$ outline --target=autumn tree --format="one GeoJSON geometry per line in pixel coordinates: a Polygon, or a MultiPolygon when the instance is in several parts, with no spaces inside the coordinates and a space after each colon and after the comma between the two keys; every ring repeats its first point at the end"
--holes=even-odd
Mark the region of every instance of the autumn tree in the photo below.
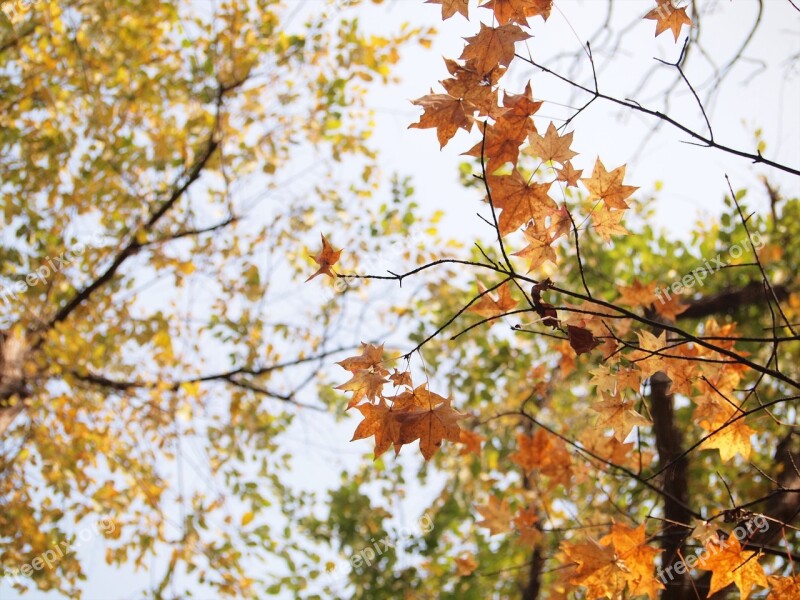
{"type": "MultiPolygon", "coordinates": [[[[475,25],[459,56],[446,57],[439,86],[413,102],[422,112],[411,128],[434,129],[438,146],[457,144],[472,159],[464,169],[465,197],[452,200],[456,211],[471,202],[491,233],[466,252],[445,254],[409,270],[350,272],[333,262],[332,248],[324,244],[317,261],[321,273],[405,286],[423,281],[410,346],[395,349],[384,339],[366,339],[360,350],[341,362],[341,407],[357,417],[353,440],[373,438],[375,461],[333,493],[328,518],[307,517],[308,530],[326,530],[346,556],[391,528],[389,501],[361,489],[376,482],[401,491],[408,471],[387,455],[420,451],[420,481],[436,476],[438,493],[429,508],[436,526],[412,545],[420,568],[402,568],[390,553],[373,565],[353,564],[342,595],[375,598],[771,598],[799,598],[800,440],[798,433],[800,294],[797,280],[798,246],[792,242],[800,224],[797,149],[772,149],[758,137],[740,146],[716,126],[713,107],[723,82],[748,58],[766,11],[798,24],[794,2],[760,2],[730,55],[698,30],[715,25],[714,3],[639,2],[634,20],[615,31],[611,1],[597,32],[574,51],[558,46],[550,63],[538,57],[548,52],[538,44],[560,8],[558,0],[493,0],[475,5],[464,0],[428,0],[444,19],[465,18],[475,25]],[[668,236],[654,226],[653,205],[661,184],[632,180],[625,164],[603,158],[603,147],[577,147],[572,136],[592,126],[593,111],[603,103],[651,125],[650,137],[674,135],[698,151],[732,161],[735,170],[709,169],[704,173],[724,199],[724,212],[682,236],[668,236]],[[658,79],[659,93],[645,101],[640,87],[622,96],[613,92],[603,74],[619,54],[656,54],[654,47],[626,46],[633,30],[647,30],[652,44],[669,42],[668,57],[654,60],[642,80],[658,79]],[[562,98],[536,95],[552,79],[567,90],[562,98]],[[698,80],[702,60],[712,75],[702,86],[698,80]],[[565,107],[563,120],[542,107],[565,107]]],[[[674,160],[662,162],[663,180],[682,177],[677,148],[674,160]]],[[[786,78],[796,77],[796,52],[781,57],[786,78]]],[[[738,22],[746,22],[744,3],[734,3],[738,22]]]]}
{"type": "Polygon", "coordinates": [[[84,575],[80,552],[69,551],[42,569],[41,556],[76,540],[76,530],[101,518],[114,524],[98,533],[106,538],[108,564],[146,570],[153,585],[140,591],[155,598],[185,593],[174,581],[181,573],[211,597],[261,597],[271,589],[301,589],[309,573],[298,573],[291,552],[298,544],[274,534],[260,516],[273,502],[289,514],[303,501],[283,481],[292,452],[277,441],[299,410],[326,411],[323,401],[306,408],[297,393],[312,382],[322,360],[336,353],[335,321],[304,310],[299,286],[308,263],[305,248],[348,207],[358,206],[363,216],[337,228],[337,242],[350,235],[367,250],[407,231],[415,216],[405,205],[368,234],[377,207],[366,203],[381,181],[364,96],[371,83],[392,81],[392,68],[406,43],[426,42],[430,32],[397,26],[390,37],[365,32],[353,16],[353,2],[299,4],[264,0],[207,3],[158,1],[3,1],[0,28],[0,206],[4,223],[0,249],[0,581],[19,590],[55,590],[77,598],[84,575]],[[253,570],[248,560],[272,566],[253,570]]]}

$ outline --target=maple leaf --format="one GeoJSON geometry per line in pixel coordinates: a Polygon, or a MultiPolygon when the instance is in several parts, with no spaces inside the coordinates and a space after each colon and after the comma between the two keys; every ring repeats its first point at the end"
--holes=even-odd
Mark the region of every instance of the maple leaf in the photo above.
{"type": "Polygon", "coordinates": [[[795,600],[800,599],[800,574],[792,577],[769,576],[768,579],[770,589],[770,593],[766,600],[795,600]]]}
{"type": "Polygon", "coordinates": [[[590,194],[588,200],[599,199],[603,201],[608,208],[627,209],[629,205],[623,201],[639,188],[635,186],[621,185],[627,168],[624,164],[608,173],[598,157],[595,164],[592,177],[581,179],[590,194]]]}
{"type": "Polygon", "coordinates": [[[499,24],[515,22],[526,26],[528,17],[537,16],[541,16],[545,21],[549,17],[553,4],[553,0],[491,0],[480,7],[492,10],[499,24]]]}
{"type": "Polygon", "coordinates": [[[472,304],[468,310],[478,314],[483,317],[488,318],[504,314],[516,307],[519,303],[511,297],[510,288],[507,281],[497,288],[498,296],[497,301],[488,293],[484,293],[486,289],[481,282],[478,282],[479,293],[483,294],[478,302],[472,304]]]}
{"type": "Polygon", "coordinates": [[[498,167],[507,162],[516,164],[519,154],[519,148],[526,135],[525,131],[520,129],[511,122],[500,117],[495,124],[486,126],[484,132],[484,138],[463,154],[479,158],[484,157],[487,165],[487,172],[496,171],[498,167]]]}
{"type": "MultiPolygon", "coordinates": [[[[745,424],[743,419],[740,419],[727,425],[720,431],[704,441],[699,447],[701,449],[718,449],[720,453],[720,458],[724,463],[733,458],[738,452],[745,460],[749,459],[752,447],[751,440],[751,436],[757,432],[745,424]]],[[[708,431],[712,431],[722,425],[721,423],[708,431]]]]}
{"type": "Polygon", "coordinates": [[[399,444],[400,425],[395,418],[397,413],[390,409],[382,397],[377,404],[365,403],[356,407],[362,414],[364,418],[355,431],[351,441],[362,439],[372,436],[375,438],[374,458],[376,459],[381,455],[393,444],[399,444]]]}
{"type": "Polygon", "coordinates": [[[420,118],[419,122],[411,124],[408,128],[437,128],[437,138],[440,144],[440,148],[444,147],[460,128],[470,132],[474,120],[472,115],[474,111],[473,106],[459,98],[444,94],[431,94],[412,101],[412,104],[423,107],[424,111],[420,118]]]}
{"type": "Polygon", "coordinates": [[[312,258],[319,266],[318,270],[309,277],[306,281],[307,282],[313,279],[318,275],[325,274],[335,279],[335,274],[331,271],[331,267],[339,260],[342,250],[334,250],[324,235],[320,234],[322,242],[322,250],[312,258]]]}
{"type": "Polygon", "coordinates": [[[444,440],[460,442],[460,431],[457,421],[465,417],[450,406],[450,400],[424,390],[421,385],[414,393],[415,399],[424,402],[423,398],[427,396],[428,400],[428,407],[424,408],[417,404],[418,407],[407,406],[395,416],[400,424],[399,444],[403,445],[419,439],[421,452],[426,461],[430,459],[444,440]],[[441,403],[433,398],[442,399],[441,403]]]}
{"type": "Polygon", "coordinates": [[[597,427],[611,427],[614,432],[614,436],[621,444],[635,426],[648,426],[652,423],[640,414],[634,408],[634,403],[626,400],[620,396],[605,396],[603,401],[593,404],[591,408],[600,414],[597,423],[597,427]]]}
{"type": "Polygon", "coordinates": [[[518,451],[509,456],[510,460],[524,469],[526,473],[536,470],[541,474],[553,478],[553,484],[562,483],[567,484],[572,474],[571,461],[570,455],[563,441],[542,429],[538,429],[532,438],[523,434],[517,434],[518,451]]]}
{"type": "Polygon", "coordinates": [[[375,345],[361,342],[361,354],[357,356],[347,358],[335,363],[353,374],[363,370],[372,370],[387,376],[389,372],[383,366],[383,361],[384,345],[375,345]]]}
{"type": "Polygon", "coordinates": [[[334,388],[346,391],[352,391],[353,395],[347,406],[348,409],[356,405],[363,399],[373,400],[380,396],[384,384],[389,383],[385,377],[390,373],[383,367],[383,343],[379,346],[362,343],[362,353],[358,356],[350,357],[336,363],[353,374],[350,380],[334,388]]]}
{"type": "Polygon", "coordinates": [[[655,559],[663,550],[646,545],[645,524],[633,529],[621,524],[613,523],[611,533],[601,538],[600,543],[612,543],[618,559],[622,561],[628,572],[626,576],[631,597],[646,593],[651,600],[655,600],[658,595],[658,591],[665,588],[653,575],[655,559]]]}
{"type": "Polygon", "coordinates": [[[427,389],[427,382],[410,391],[406,391],[393,398],[394,405],[396,409],[401,410],[430,409],[447,401],[447,399],[427,389]]]}
{"type": "Polygon", "coordinates": [[[442,19],[445,20],[458,13],[462,14],[465,18],[469,19],[468,10],[469,0],[425,0],[425,3],[434,4],[440,4],[442,12],[442,19]]]}
{"type": "Polygon", "coordinates": [[[502,501],[495,496],[490,496],[488,500],[488,504],[482,505],[476,505],[476,509],[483,518],[475,523],[477,526],[489,529],[491,535],[494,535],[510,531],[510,525],[512,516],[507,499],[505,497],[502,501]]]}
{"type": "Polygon", "coordinates": [[[544,136],[534,132],[529,135],[530,147],[532,153],[545,161],[552,161],[564,164],[568,163],[570,159],[578,154],[570,149],[574,132],[570,132],[560,137],[554,125],[551,121],[544,136]]]}
{"type": "Polygon", "coordinates": [[[479,72],[488,73],[498,66],[508,66],[514,57],[514,47],[516,42],[532,37],[515,24],[505,24],[495,28],[487,26],[481,22],[479,34],[464,39],[469,43],[464,49],[460,58],[469,61],[479,72]]]}
{"type": "Polygon", "coordinates": [[[658,302],[654,302],[653,304],[657,313],[662,316],[672,321],[687,309],[688,305],[681,302],[679,297],[675,295],[670,295],[668,299],[664,301],[663,291],[657,294],[658,302]]]}
{"type": "Polygon", "coordinates": [[[410,388],[413,387],[411,377],[411,373],[408,371],[399,372],[396,368],[389,378],[393,384],[397,387],[405,386],[410,388]]]}
{"type": "Polygon", "coordinates": [[[686,12],[686,7],[677,8],[671,0],[656,0],[657,7],[645,15],[644,19],[656,20],[656,37],[669,29],[672,31],[676,42],[684,23],[692,27],[692,20],[688,16],[686,12]]]}
{"type": "Polygon", "coordinates": [[[570,161],[566,161],[561,169],[556,169],[557,176],[557,180],[560,181],[566,182],[567,187],[577,187],[578,182],[584,170],[575,170],[570,161]]]}
{"type": "Polygon", "coordinates": [[[336,387],[335,389],[353,392],[353,395],[347,405],[347,410],[357,405],[365,398],[372,401],[381,395],[383,387],[388,381],[379,373],[366,370],[356,372],[347,382],[336,387]]]}
{"type": "Polygon", "coordinates": [[[520,536],[519,541],[524,545],[531,547],[535,546],[541,538],[541,532],[537,525],[539,520],[535,509],[530,508],[521,510],[513,517],[512,524],[515,530],[520,536]]]}
{"type": "Polygon", "coordinates": [[[522,231],[529,245],[519,251],[512,254],[518,256],[530,261],[528,273],[541,265],[548,260],[555,264],[556,260],[555,252],[551,246],[554,240],[551,237],[547,229],[537,221],[533,221],[522,231]]]}
{"type": "Polygon", "coordinates": [[[481,73],[476,70],[468,63],[463,66],[451,59],[445,59],[445,63],[448,70],[453,77],[440,81],[442,85],[448,94],[474,106],[480,114],[494,118],[498,117],[506,110],[498,105],[498,95],[495,88],[500,78],[506,72],[504,68],[499,67],[488,73],[481,73]]]}
{"type": "Polygon", "coordinates": [[[600,345],[600,341],[595,338],[591,331],[584,328],[571,325],[568,325],[568,335],[569,343],[578,355],[591,352],[596,346],[600,345]]]}
{"type": "Polygon", "coordinates": [[[578,543],[562,542],[560,547],[568,559],[576,565],[570,584],[587,587],[587,598],[622,598],[627,584],[627,574],[618,560],[612,545],[602,545],[593,540],[578,543]]]}
{"type": "Polygon", "coordinates": [[[467,553],[463,555],[455,558],[455,562],[457,569],[457,574],[460,576],[469,576],[476,570],[479,564],[472,553],[467,553]]]}
{"type": "Polygon", "coordinates": [[[656,283],[645,284],[641,283],[636,277],[630,286],[621,286],[617,289],[620,293],[620,297],[617,302],[630,307],[649,307],[656,299],[655,295],[656,283]]]}
{"type": "Polygon", "coordinates": [[[481,444],[486,438],[483,436],[472,431],[462,429],[460,432],[460,442],[466,446],[459,453],[463,455],[470,453],[480,456],[481,452],[481,444]]]}
{"type": "Polygon", "coordinates": [[[661,335],[657,338],[650,332],[642,330],[637,332],[639,340],[639,349],[630,353],[630,357],[645,376],[649,376],[658,371],[666,371],[665,363],[663,358],[658,353],[664,350],[666,343],[666,333],[662,331],[661,335]]]}
{"type": "Polygon", "coordinates": [[[533,100],[531,85],[529,80],[522,94],[515,94],[505,93],[503,99],[503,105],[505,109],[498,118],[498,124],[512,131],[517,131],[517,136],[513,139],[518,139],[520,144],[524,141],[526,135],[536,133],[536,128],[531,118],[539,109],[544,102],[533,100]]]}
{"type": "Polygon", "coordinates": [[[558,207],[554,200],[547,193],[552,183],[541,184],[535,183],[528,183],[522,175],[516,169],[509,175],[487,177],[495,208],[502,211],[498,218],[498,226],[502,236],[512,233],[531,220],[542,221],[548,216],[557,212],[558,207]]]}
{"type": "Polygon", "coordinates": [[[701,554],[698,563],[698,567],[712,572],[709,596],[734,583],[739,590],[741,599],[747,598],[753,586],[768,587],[768,581],[755,553],[750,551],[744,551],[735,536],[727,539],[721,546],[708,546],[707,551],[701,554]]]}
{"type": "Polygon", "coordinates": [[[572,219],[565,203],[560,207],[558,211],[550,215],[551,223],[549,230],[551,231],[553,242],[564,235],[569,235],[572,225],[572,219]]]}
{"type": "Polygon", "coordinates": [[[623,235],[629,232],[620,223],[624,215],[624,210],[612,210],[603,205],[594,208],[590,215],[594,229],[601,237],[606,242],[610,241],[612,235],[623,235]]]}

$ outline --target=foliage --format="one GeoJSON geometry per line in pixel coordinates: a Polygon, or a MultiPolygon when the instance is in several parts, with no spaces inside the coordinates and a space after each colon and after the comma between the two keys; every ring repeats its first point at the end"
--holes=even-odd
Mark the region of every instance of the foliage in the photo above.
{"type": "Polygon", "coordinates": [[[78,546],[77,533],[102,517],[115,525],[103,530],[109,565],[150,570],[159,558],[146,593],[156,598],[174,594],[179,581],[210,596],[255,597],[287,587],[301,589],[309,573],[297,573],[296,542],[281,537],[278,517],[264,518],[274,503],[289,515],[308,500],[284,482],[293,456],[280,440],[300,406],[298,391],[314,381],[315,362],[337,351],[328,340],[333,321],[302,319],[302,294],[287,308],[281,282],[296,280],[307,265],[303,244],[314,239],[313,226],[338,221],[345,207],[364,204],[362,221],[352,220],[348,230],[366,250],[406,233],[415,220],[413,209],[390,202],[394,215],[369,234],[376,208],[365,204],[380,182],[370,116],[362,101],[372,82],[391,83],[401,47],[428,42],[431,32],[399,26],[391,36],[370,35],[339,3],[314,3],[314,10],[275,0],[218,2],[25,0],[3,3],[0,32],[0,205],[5,224],[0,246],[3,324],[0,387],[0,559],[4,584],[79,595],[84,572],[79,552],[69,552],[46,569],[35,562],[57,542],[78,546]],[[299,192],[286,186],[299,176],[307,186],[299,192]]]}
{"type": "MultiPolygon", "coordinates": [[[[419,323],[409,352],[383,352],[383,345],[365,344],[363,354],[341,363],[353,377],[339,388],[351,394],[345,408],[362,413],[353,440],[374,436],[376,461],[391,445],[397,451],[419,438],[421,455],[447,478],[434,504],[437,542],[420,550],[424,571],[404,588],[408,597],[629,598],[796,597],[800,464],[797,424],[800,297],[796,282],[798,197],[783,198],[766,179],[772,211],[754,214],[725,175],[727,213],[716,223],[695,229],[692,242],[673,241],[651,226],[650,200],[626,180],[626,166],[586,160],[572,148],[573,120],[595,101],[606,101],[679,130],[710,149],[748,159],[778,174],[800,175],[797,169],[757,150],[719,144],[701,99],[683,69],[692,34],[676,47],[678,80],[691,94],[710,131],[698,133],[665,112],[599,92],[597,63],[590,44],[583,49],[594,81],[586,86],[534,60],[522,43],[544,27],[554,7],[550,0],[492,0],[477,7],[492,12],[490,25],[464,1],[428,0],[441,6],[443,19],[459,16],[480,21],[458,60],[445,59],[449,77],[441,82],[444,92],[433,92],[412,102],[424,111],[412,128],[435,129],[439,145],[451,144],[459,130],[472,133],[473,142],[463,146],[486,198],[481,216],[495,231],[491,246],[477,244],[470,256],[443,256],[410,270],[346,275],[402,283],[426,276],[427,295],[415,307],[419,323]],[[537,114],[541,106],[527,81],[522,92],[508,90],[514,68],[524,63],[591,96],[561,126],[537,114]],[[414,402],[428,433],[405,431],[408,406],[419,389],[423,397],[414,402]],[[711,265],[710,256],[729,251],[727,264],[711,265]],[[437,442],[457,439],[464,451],[437,442]]],[[[659,0],[643,19],[656,21],[655,36],[670,31],[676,40],[694,25],[686,7],[659,0]]],[[[369,597],[396,597],[382,591],[392,572],[370,589],[369,597]]],[[[377,481],[388,476],[379,460],[372,475],[377,481]]]]}

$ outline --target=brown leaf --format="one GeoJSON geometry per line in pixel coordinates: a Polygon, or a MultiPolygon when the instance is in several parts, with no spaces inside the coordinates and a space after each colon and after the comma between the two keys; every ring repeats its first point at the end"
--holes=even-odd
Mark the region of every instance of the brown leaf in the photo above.
{"type": "Polygon", "coordinates": [[[595,199],[601,199],[608,208],[627,209],[629,205],[623,201],[639,188],[634,186],[622,185],[626,167],[623,165],[608,173],[599,158],[596,161],[592,176],[591,178],[585,178],[581,180],[584,184],[590,193],[588,200],[595,199]]]}
{"type": "Polygon", "coordinates": [[[335,274],[331,271],[331,267],[339,260],[342,250],[334,250],[324,235],[321,234],[322,246],[322,251],[313,257],[313,259],[319,266],[318,270],[305,281],[307,282],[319,275],[325,274],[335,279],[335,274]]]}
{"type": "Polygon", "coordinates": [[[598,346],[601,342],[595,338],[591,331],[584,328],[571,325],[568,325],[568,333],[569,343],[578,355],[591,352],[594,348],[598,346]]]}
{"type": "Polygon", "coordinates": [[[505,236],[514,232],[532,220],[543,222],[546,217],[555,214],[559,207],[548,194],[552,181],[545,184],[528,183],[522,175],[515,169],[510,175],[496,176],[489,175],[487,178],[492,196],[492,201],[496,209],[502,211],[498,218],[498,224],[501,235],[505,236]]]}
{"type": "Polygon", "coordinates": [[[534,132],[529,135],[530,146],[532,153],[545,161],[554,161],[565,165],[572,158],[578,154],[570,149],[574,132],[569,132],[563,136],[559,136],[553,123],[551,121],[544,137],[534,132]]]}
{"type": "Polygon", "coordinates": [[[645,15],[644,19],[656,20],[656,37],[667,30],[672,30],[676,42],[683,24],[687,24],[691,27],[693,22],[687,15],[685,7],[679,8],[675,7],[672,0],[655,0],[658,6],[645,15]]]}
{"type": "Polygon", "coordinates": [[[507,282],[502,284],[498,289],[498,297],[496,300],[488,293],[484,293],[486,289],[482,283],[478,281],[478,286],[479,292],[483,294],[478,302],[473,303],[468,310],[486,318],[503,315],[517,306],[518,302],[511,297],[510,288],[507,282]]]}
{"type": "Polygon", "coordinates": [[[473,124],[473,117],[474,107],[461,99],[445,94],[430,94],[413,101],[412,104],[423,107],[424,111],[418,123],[411,124],[408,128],[437,128],[437,140],[442,148],[453,137],[459,128],[469,132],[473,124]]]}
{"type": "Polygon", "coordinates": [[[436,4],[440,4],[442,12],[442,19],[445,20],[458,13],[462,14],[465,18],[469,19],[468,10],[469,0],[425,0],[425,3],[436,4]]]}
{"type": "Polygon", "coordinates": [[[460,58],[471,62],[477,71],[484,73],[488,73],[499,66],[508,66],[514,56],[515,50],[515,43],[531,37],[515,24],[507,24],[494,28],[481,23],[479,33],[474,36],[465,38],[468,43],[464,49],[460,58]]]}
{"type": "Polygon", "coordinates": [[[490,0],[485,4],[480,7],[493,10],[498,23],[503,24],[511,22],[515,22],[526,26],[528,17],[541,16],[545,21],[549,17],[553,4],[553,0],[490,0]]]}

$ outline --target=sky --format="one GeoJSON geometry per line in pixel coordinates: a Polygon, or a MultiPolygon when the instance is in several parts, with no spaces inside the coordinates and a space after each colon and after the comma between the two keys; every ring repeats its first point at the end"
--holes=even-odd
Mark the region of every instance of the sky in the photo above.
{"type": "MultiPolygon", "coordinates": [[[[458,165],[466,159],[460,155],[476,142],[476,133],[460,133],[441,151],[433,130],[408,129],[421,112],[409,101],[442,88],[436,82],[447,75],[442,57],[459,57],[464,37],[473,34],[477,26],[457,15],[442,24],[438,6],[424,4],[419,0],[387,0],[382,4],[350,8],[341,0],[343,14],[357,13],[367,31],[386,34],[405,22],[421,26],[436,26],[439,32],[431,49],[408,48],[398,68],[400,84],[372,89],[367,101],[376,118],[375,146],[381,149],[381,166],[385,174],[412,175],[416,200],[426,214],[444,210],[443,232],[469,246],[476,237],[489,238],[486,226],[475,216],[480,206],[480,194],[459,185],[458,165]]],[[[767,205],[759,175],[768,174],[777,185],[798,194],[798,181],[712,149],[687,144],[689,137],[665,125],[654,131],[655,121],[650,117],[622,113],[608,102],[597,101],[572,122],[576,167],[590,171],[598,155],[609,169],[627,164],[626,183],[642,188],[634,198],[655,195],[655,224],[672,237],[688,239],[694,222],[712,223],[720,212],[728,174],[735,188],[751,187],[749,200],[754,208],[767,205]]],[[[592,85],[582,43],[597,38],[594,57],[601,92],[620,98],[632,98],[643,104],[663,111],[665,91],[670,90],[669,115],[703,133],[706,124],[692,95],[676,77],[676,70],[655,60],[675,61],[682,47],[667,34],[654,38],[654,22],[640,19],[654,4],[648,0],[623,0],[616,2],[611,29],[627,31],[618,49],[612,37],[593,37],[603,24],[605,3],[597,0],[559,0],[545,28],[537,18],[534,22],[534,37],[516,50],[564,73],[574,72],[579,83],[592,85]]],[[[710,63],[701,56],[692,57],[685,72],[703,100],[717,141],[730,146],[754,152],[758,127],[766,144],[764,155],[796,167],[800,164],[800,71],[785,61],[800,51],[800,15],[786,0],[764,0],[763,22],[740,62],[719,83],[710,77],[710,63]]],[[[371,440],[349,443],[355,421],[335,423],[300,413],[285,443],[296,448],[295,471],[289,482],[321,490],[336,484],[341,470],[354,467],[371,449],[371,440]]],[[[722,65],[735,54],[757,12],[756,0],[707,1],[712,14],[703,23],[702,38],[710,55],[722,65]]],[[[85,599],[116,597],[134,598],[152,579],[146,574],[107,569],[101,535],[90,535],[77,550],[84,559],[88,578],[85,599]]],[[[590,98],[531,67],[510,72],[508,86],[519,93],[530,79],[535,99],[545,101],[536,124],[541,132],[552,118],[557,126],[590,98]]],[[[435,486],[430,486],[395,506],[401,527],[415,524],[435,486]]],[[[0,600],[61,598],[56,594],[31,593],[21,597],[0,583],[0,600]]],[[[471,11],[490,15],[471,2],[471,11]]],[[[306,0],[310,11],[319,0],[306,0]]]]}

